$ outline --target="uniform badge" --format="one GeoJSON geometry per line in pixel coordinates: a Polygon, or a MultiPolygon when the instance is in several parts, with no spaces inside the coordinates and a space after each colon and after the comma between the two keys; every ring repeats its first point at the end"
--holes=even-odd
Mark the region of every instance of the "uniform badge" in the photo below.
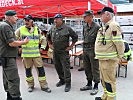
{"type": "Polygon", "coordinates": [[[117,35],[117,31],[112,31],[113,36],[116,36],[117,35]]]}

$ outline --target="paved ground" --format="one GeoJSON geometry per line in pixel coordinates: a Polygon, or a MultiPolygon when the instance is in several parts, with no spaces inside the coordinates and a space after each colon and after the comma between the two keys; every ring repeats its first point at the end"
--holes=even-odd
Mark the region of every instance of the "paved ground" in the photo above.
{"type": "MultiPolygon", "coordinates": [[[[47,93],[40,90],[39,84],[37,80],[37,75],[35,69],[33,69],[34,77],[35,75],[35,79],[36,85],[35,83],[35,88],[34,92],[31,93],[27,92],[27,85],[25,81],[25,77],[24,70],[23,66],[20,60],[18,60],[18,64],[20,79],[21,77],[21,89],[23,100],[94,100],[95,96],[92,96],[89,93],[90,91],[81,92],[79,89],[81,87],[85,85],[86,85],[86,78],[83,70],[82,72],[77,71],[78,67],[79,66],[74,66],[74,69],[71,69],[72,75],[72,87],[71,91],[67,93],[65,92],[64,91],[64,86],[60,87],[57,88],[55,85],[57,83],[58,79],[54,66],[50,64],[44,63],[46,67],[45,68],[46,72],[47,80],[52,91],[51,93],[47,93]]],[[[133,100],[133,93],[132,95],[133,88],[132,83],[133,85],[133,62],[129,62],[128,67],[128,73],[127,78],[119,77],[117,79],[117,100],[133,100]]],[[[0,100],[6,100],[6,95],[3,88],[2,81],[2,69],[0,65],[0,100]]],[[[96,96],[101,96],[103,91],[101,84],[100,84],[99,88],[99,92],[96,96]]],[[[122,73],[120,74],[123,74],[123,70],[125,69],[122,69],[122,73]]]]}

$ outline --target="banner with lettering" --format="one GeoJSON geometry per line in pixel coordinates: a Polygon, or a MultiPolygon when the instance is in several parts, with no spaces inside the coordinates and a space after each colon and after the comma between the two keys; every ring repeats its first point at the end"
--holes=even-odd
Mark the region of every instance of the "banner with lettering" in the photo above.
{"type": "Polygon", "coordinates": [[[24,4],[23,0],[0,0],[0,7],[7,7],[14,6],[23,5],[24,4]]]}

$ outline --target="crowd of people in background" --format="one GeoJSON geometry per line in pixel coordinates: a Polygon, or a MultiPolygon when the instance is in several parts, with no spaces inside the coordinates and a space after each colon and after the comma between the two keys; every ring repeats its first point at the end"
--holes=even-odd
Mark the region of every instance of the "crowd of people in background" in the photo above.
{"type": "MultiPolygon", "coordinates": [[[[38,75],[38,82],[39,80],[41,90],[51,94],[51,90],[48,86],[46,79],[44,67],[40,52],[41,52],[47,48],[47,46],[49,47],[48,52],[48,56],[53,59],[54,65],[58,75],[59,81],[56,85],[58,87],[65,85],[64,91],[68,93],[71,89],[71,85],[70,58],[69,52],[73,47],[78,40],[78,36],[72,28],[68,26],[63,22],[63,18],[62,14],[56,14],[54,17],[54,24],[49,31],[42,27],[37,27],[34,23],[34,18],[30,15],[26,15],[23,19],[25,24],[16,30],[13,29],[13,24],[15,24],[18,18],[16,11],[12,10],[5,11],[5,20],[0,25],[0,55],[2,63],[3,73],[3,83],[5,91],[7,94],[7,100],[22,100],[21,96],[20,87],[20,80],[19,76],[16,62],[16,58],[18,55],[18,46],[21,53],[22,60],[25,70],[26,81],[28,86],[28,92],[34,92],[34,78],[32,72],[33,66],[36,67],[38,75]],[[70,45],[70,38],[70,37],[72,42],[70,45]]],[[[87,83],[85,86],[80,88],[81,91],[91,90],[90,95],[95,95],[99,92],[98,87],[100,80],[103,87],[104,92],[101,97],[96,97],[95,100],[115,100],[116,96],[116,68],[119,62],[121,62],[126,59],[126,60],[130,60],[126,57],[132,54],[130,48],[126,49],[127,52],[130,51],[130,53],[125,53],[128,55],[124,55],[125,47],[120,27],[118,23],[113,20],[114,12],[112,8],[108,7],[105,7],[97,13],[101,16],[100,17],[102,22],[102,26],[100,26],[93,21],[94,16],[94,12],[92,10],[88,10],[84,12],[83,17],[85,23],[83,26],[83,68],[85,72],[87,83]]]]}

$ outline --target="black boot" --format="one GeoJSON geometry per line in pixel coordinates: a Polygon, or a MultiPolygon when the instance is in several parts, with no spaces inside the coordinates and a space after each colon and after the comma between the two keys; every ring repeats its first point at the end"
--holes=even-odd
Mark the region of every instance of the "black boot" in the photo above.
{"type": "Polygon", "coordinates": [[[12,97],[8,91],[7,94],[7,100],[12,100],[12,97]]]}
{"type": "Polygon", "coordinates": [[[84,68],[79,68],[78,71],[84,71],[84,68]]]}
{"type": "Polygon", "coordinates": [[[64,80],[60,80],[56,85],[58,87],[59,87],[65,84],[65,81],[64,80]]]}
{"type": "Polygon", "coordinates": [[[87,85],[90,86],[92,86],[92,81],[88,81],[87,85]]]}
{"type": "Polygon", "coordinates": [[[94,86],[94,88],[98,88],[98,83],[95,83],[94,86]]]}
{"type": "Polygon", "coordinates": [[[87,85],[81,88],[80,87],[80,91],[92,90],[92,81],[88,81],[87,85]]]}
{"type": "Polygon", "coordinates": [[[48,87],[44,88],[41,88],[41,90],[47,92],[47,93],[51,93],[51,89],[48,87]]]}
{"type": "Polygon", "coordinates": [[[80,87],[80,91],[92,90],[92,86],[91,85],[87,85],[81,88],[80,87]]]}
{"type": "Polygon", "coordinates": [[[95,100],[102,100],[101,97],[95,97],[95,100]]]}
{"type": "Polygon", "coordinates": [[[65,92],[69,92],[71,88],[71,84],[70,83],[66,83],[65,90],[65,92]]]}
{"type": "Polygon", "coordinates": [[[93,88],[90,94],[91,95],[96,95],[98,92],[98,83],[95,83],[93,88]]]}

